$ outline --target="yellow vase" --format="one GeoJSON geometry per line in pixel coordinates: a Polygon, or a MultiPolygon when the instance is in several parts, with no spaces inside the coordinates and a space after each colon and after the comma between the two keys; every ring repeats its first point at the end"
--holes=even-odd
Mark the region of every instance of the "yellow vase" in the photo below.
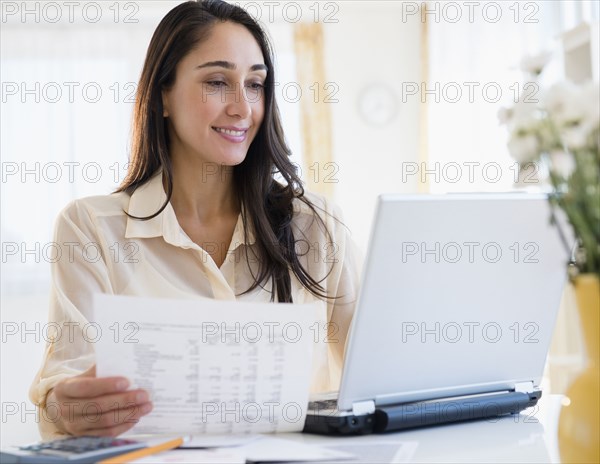
{"type": "Polygon", "coordinates": [[[587,367],[573,383],[566,392],[567,401],[561,412],[559,424],[559,442],[561,459],[562,463],[600,463],[600,347],[599,342],[600,322],[600,280],[596,274],[585,274],[577,277],[574,283],[576,297],[580,319],[587,355],[587,367]]]}

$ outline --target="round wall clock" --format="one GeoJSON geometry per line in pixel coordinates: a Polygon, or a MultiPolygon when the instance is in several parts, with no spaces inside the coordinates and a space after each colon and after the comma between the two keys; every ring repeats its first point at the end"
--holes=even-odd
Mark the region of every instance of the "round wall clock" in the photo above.
{"type": "Polygon", "coordinates": [[[359,95],[358,103],[359,113],[364,120],[369,124],[375,126],[382,126],[392,121],[396,115],[398,108],[398,104],[396,95],[390,87],[381,83],[373,83],[362,90],[359,95]]]}

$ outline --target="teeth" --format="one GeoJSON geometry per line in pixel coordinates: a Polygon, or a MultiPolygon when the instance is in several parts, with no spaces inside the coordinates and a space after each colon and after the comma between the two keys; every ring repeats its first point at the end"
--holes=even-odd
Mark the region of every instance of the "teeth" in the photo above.
{"type": "Polygon", "coordinates": [[[222,133],[229,135],[236,136],[243,136],[245,132],[246,131],[239,131],[226,129],[220,128],[215,128],[216,131],[222,133]]]}

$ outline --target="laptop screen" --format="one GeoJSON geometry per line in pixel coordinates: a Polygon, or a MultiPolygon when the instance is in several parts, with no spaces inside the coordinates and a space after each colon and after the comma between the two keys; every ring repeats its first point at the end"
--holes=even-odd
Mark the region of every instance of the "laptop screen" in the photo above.
{"type": "MultiPolygon", "coordinates": [[[[552,212],[545,195],[509,193],[503,194],[417,195],[384,195],[379,198],[363,275],[361,291],[348,342],[339,399],[340,409],[349,409],[355,401],[375,400],[378,405],[512,389],[516,382],[532,381],[537,385],[540,381],[566,277],[566,265],[570,257],[569,247],[562,243],[555,225],[549,224],[552,212]]],[[[559,217],[562,227],[568,232],[565,221],[559,217]]]]}

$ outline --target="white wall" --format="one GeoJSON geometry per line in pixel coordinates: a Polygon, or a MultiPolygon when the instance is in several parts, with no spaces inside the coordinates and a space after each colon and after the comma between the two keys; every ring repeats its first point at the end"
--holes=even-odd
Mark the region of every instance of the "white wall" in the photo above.
{"type": "Polygon", "coordinates": [[[400,2],[374,1],[370,2],[340,2],[339,24],[325,24],[327,79],[339,84],[339,103],[332,105],[334,159],[339,168],[337,176],[339,180],[335,187],[335,199],[344,211],[345,219],[358,245],[365,251],[376,199],[379,193],[416,192],[416,180],[402,183],[401,172],[403,162],[414,162],[418,159],[419,123],[419,103],[416,99],[402,103],[402,82],[420,82],[421,57],[420,36],[421,22],[415,17],[402,22],[402,6],[400,2]],[[387,123],[373,125],[359,111],[359,103],[366,93],[372,90],[378,92],[384,87],[390,90],[390,96],[397,111],[394,117],[387,123]]]}

